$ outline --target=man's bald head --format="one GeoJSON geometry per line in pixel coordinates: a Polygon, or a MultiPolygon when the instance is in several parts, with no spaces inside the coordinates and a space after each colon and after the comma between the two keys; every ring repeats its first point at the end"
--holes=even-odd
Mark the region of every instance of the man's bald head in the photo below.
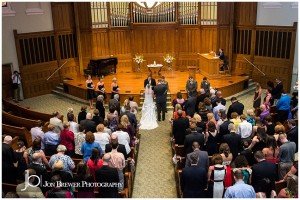
{"type": "Polygon", "coordinates": [[[111,141],[113,142],[114,141],[118,141],[118,138],[116,134],[112,134],[111,137],[111,141]]]}
{"type": "Polygon", "coordinates": [[[102,159],[103,161],[103,165],[108,165],[108,163],[109,163],[111,159],[111,155],[108,153],[104,154],[104,155],[102,159]]]}

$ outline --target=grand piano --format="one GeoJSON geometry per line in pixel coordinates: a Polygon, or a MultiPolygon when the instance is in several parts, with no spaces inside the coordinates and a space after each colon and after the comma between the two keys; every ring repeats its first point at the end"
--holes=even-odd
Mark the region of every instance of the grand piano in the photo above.
{"type": "Polygon", "coordinates": [[[85,69],[85,74],[92,74],[93,76],[108,75],[106,74],[116,73],[116,67],[118,63],[118,62],[117,58],[113,57],[112,58],[96,59],[91,59],[88,65],[88,69],[86,71],[85,69]]]}

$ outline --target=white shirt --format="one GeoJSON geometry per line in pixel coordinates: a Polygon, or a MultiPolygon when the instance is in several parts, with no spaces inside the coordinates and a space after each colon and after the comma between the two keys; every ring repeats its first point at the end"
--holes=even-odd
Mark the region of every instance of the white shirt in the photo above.
{"type": "Polygon", "coordinates": [[[55,126],[54,132],[60,134],[61,130],[65,129],[63,127],[62,121],[56,117],[52,117],[54,118],[50,118],[50,124],[51,124],[55,126]]]}
{"type": "Polygon", "coordinates": [[[109,139],[110,137],[108,133],[104,132],[96,132],[94,133],[95,141],[95,142],[99,143],[103,152],[105,152],[105,145],[108,144],[109,144],[109,139]]]}
{"type": "Polygon", "coordinates": [[[118,138],[118,142],[119,144],[123,144],[125,147],[127,155],[128,154],[130,153],[131,149],[129,145],[130,141],[130,138],[128,133],[123,131],[117,131],[111,134],[116,134],[118,138]]]}
{"type": "Polygon", "coordinates": [[[238,127],[237,134],[241,135],[242,140],[243,138],[247,138],[251,136],[252,132],[252,124],[250,123],[245,120],[243,121],[240,123],[239,123],[238,127]]]}
{"type": "Polygon", "coordinates": [[[44,140],[44,132],[43,132],[41,127],[33,127],[32,129],[31,127],[30,133],[31,131],[32,140],[33,142],[36,138],[40,138],[41,140],[41,149],[43,150],[45,149],[44,140]]]}
{"type": "Polygon", "coordinates": [[[14,83],[21,84],[21,79],[20,75],[17,75],[13,74],[12,77],[12,82],[14,83]]]}
{"type": "Polygon", "coordinates": [[[217,122],[220,118],[218,115],[218,111],[221,109],[225,110],[223,111],[226,112],[226,107],[220,103],[218,105],[213,108],[213,113],[216,120],[217,122]]]}
{"type": "Polygon", "coordinates": [[[80,132],[79,131],[79,127],[78,123],[74,122],[75,121],[70,121],[69,124],[70,124],[69,129],[71,131],[74,133],[80,132]]]}

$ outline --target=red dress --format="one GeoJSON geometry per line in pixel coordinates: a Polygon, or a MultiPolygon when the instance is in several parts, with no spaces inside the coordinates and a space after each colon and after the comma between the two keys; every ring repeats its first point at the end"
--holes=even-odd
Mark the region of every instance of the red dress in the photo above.
{"type": "Polygon", "coordinates": [[[226,165],[226,175],[224,179],[224,184],[225,188],[227,188],[231,186],[232,186],[232,178],[231,169],[230,165],[231,161],[225,161],[224,160],[223,165],[226,165]]]}

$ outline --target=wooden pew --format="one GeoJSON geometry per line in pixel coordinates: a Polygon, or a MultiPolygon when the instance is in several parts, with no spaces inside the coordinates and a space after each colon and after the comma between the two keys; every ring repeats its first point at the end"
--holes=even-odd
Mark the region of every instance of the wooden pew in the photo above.
{"type": "Polygon", "coordinates": [[[3,110],[5,110],[7,112],[12,112],[17,115],[19,115],[18,105],[17,104],[12,102],[13,101],[9,101],[8,99],[2,99],[3,110]]]}
{"type": "MultiPolygon", "coordinates": [[[[36,111],[28,109],[28,108],[21,106],[18,104],[13,103],[5,99],[3,99],[3,104],[5,108],[5,110],[9,110],[11,111],[17,115],[21,117],[27,118],[35,120],[40,120],[44,122],[46,122],[50,120],[53,116],[52,114],[49,114],[36,111]]],[[[60,119],[63,121],[63,114],[60,119]]]]}
{"type": "Polygon", "coordinates": [[[181,178],[182,170],[176,170],[175,175],[175,176],[177,180],[176,186],[177,188],[177,196],[178,198],[182,198],[183,192],[182,194],[181,185],[181,181],[180,183],[181,178]]]}
{"type": "Polygon", "coordinates": [[[28,131],[32,130],[30,129],[37,126],[42,122],[39,120],[33,120],[13,115],[4,111],[2,111],[2,122],[6,124],[14,126],[23,127],[27,128],[28,131]]]}
{"type": "Polygon", "coordinates": [[[27,147],[33,146],[32,145],[32,137],[29,131],[24,127],[18,127],[5,124],[2,124],[2,134],[10,135],[10,136],[14,137],[18,136],[20,138],[18,139],[23,139],[26,146],[27,147]]]}
{"type": "Polygon", "coordinates": [[[2,192],[5,194],[9,192],[11,192],[16,193],[16,189],[17,185],[15,184],[3,183],[2,181],[2,192]]]}
{"type": "Polygon", "coordinates": [[[181,170],[185,167],[186,161],[186,157],[184,157],[176,156],[177,163],[176,166],[176,170],[181,170]]]}
{"type": "Polygon", "coordinates": [[[186,157],[184,156],[186,156],[185,153],[184,145],[181,145],[175,144],[175,152],[176,156],[186,157]]]}

